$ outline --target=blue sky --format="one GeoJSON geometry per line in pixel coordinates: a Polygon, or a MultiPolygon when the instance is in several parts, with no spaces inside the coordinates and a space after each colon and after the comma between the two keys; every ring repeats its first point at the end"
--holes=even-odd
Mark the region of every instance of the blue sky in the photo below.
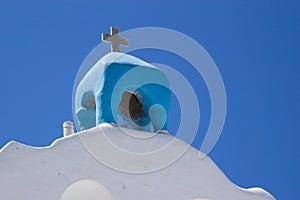
{"type": "MultiPolygon", "coordinates": [[[[243,187],[260,186],[268,190],[278,199],[300,199],[299,188],[300,170],[300,128],[299,47],[300,24],[299,5],[297,1],[277,1],[273,0],[251,1],[232,0],[226,1],[156,1],[78,1],[65,0],[39,1],[15,1],[2,0],[0,4],[0,56],[1,60],[0,73],[1,108],[0,117],[0,148],[12,140],[36,146],[43,146],[51,144],[53,140],[62,136],[62,121],[72,119],[72,91],[76,73],[85,57],[100,41],[100,32],[108,32],[109,26],[114,25],[124,30],[140,27],[151,26],[165,27],[184,33],[193,38],[203,46],[215,61],[223,78],[227,95],[227,116],[222,135],[210,155],[229,178],[235,183],[243,187]]],[[[192,72],[178,66],[185,63],[164,52],[154,52],[150,50],[133,54],[150,62],[160,61],[170,65],[174,64],[174,68],[179,69],[193,82],[199,81],[198,96],[203,96],[203,126],[199,129],[206,130],[209,117],[209,101],[199,77],[194,77],[192,72]]],[[[202,137],[200,132],[193,145],[199,148],[202,137]]]]}

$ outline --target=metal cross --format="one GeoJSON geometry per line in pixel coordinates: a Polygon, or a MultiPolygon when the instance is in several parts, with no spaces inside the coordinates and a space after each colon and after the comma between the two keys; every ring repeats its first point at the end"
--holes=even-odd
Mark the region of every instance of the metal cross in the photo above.
{"type": "Polygon", "coordinates": [[[128,40],[124,38],[120,38],[119,35],[119,29],[116,27],[112,27],[111,25],[110,30],[110,34],[108,34],[102,33],[102,40],[103,42],[107,42],[111,43],[111,51],[114,52],[120,52],[120,48],[119,50],[120,45],[127,46],[128,46],[128,40]]]}

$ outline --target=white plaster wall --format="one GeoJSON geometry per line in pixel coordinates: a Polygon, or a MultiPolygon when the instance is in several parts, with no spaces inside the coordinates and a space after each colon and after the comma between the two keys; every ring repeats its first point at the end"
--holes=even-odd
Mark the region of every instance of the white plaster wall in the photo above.
{"type": "MultiPolygon", "coordinates": [[[[108,137],[111,142],[122,148],[127,148],[128,151],[140,152],[157,149],[157,148],[173,141],[176,149],[182,149],[187,145],[182,141],[166,134],[161,134],[157,135],[151,139],[139,139],[140,142],[136,142],[136,139],[124,134],[119,128],[107,124],[103,124],[98,127],[68,137],[62,138],[54,142],[51,146],[43,148],[36,148],[20,144],[15,142],[11,142],[4,147],[0,152],[0,189],[1,199],[60,200],[71,200],[62,198],[71,185],[83,180],[91,180],[80,186],[77,184],[74,191],[80,191],[80,188],[88,187],[92,190],[89,192],[85,189],[81,190],[88,193],[83,195],[87,195],[94,192],[96,196],[99,191],[99,199],[129,200],[136,199],[151,200],[155,199],[160,200],[166,199],[179,200],[205,199],[218,200],[270,200],[274,199],[271,195],[262,189],[256,188],[246,190],[238,187],[229,180],[209,157],[202,159],[198,157],[199,152],[195,148],[191,147],[175,162],[167,167],[153,172],[135,174],[122,172],[111,168],[101,163],[97,158],[97,153],[103,153],[105,144],[98,140],[99,138],[108,137]]],[[[155,160],[148,163],[147,161],[139,165],[136,169],[151,167],[156,165],[155,160]]],[[[132,162],[123,163],[122,167],[129,168],[136,163],[132,162]]],[[[138,135],[147,136],[146,132],[130,131],[133,135],[138,134],[138,135]]],[[[68,195],[73,195],[72,191],[68,195]]]]}

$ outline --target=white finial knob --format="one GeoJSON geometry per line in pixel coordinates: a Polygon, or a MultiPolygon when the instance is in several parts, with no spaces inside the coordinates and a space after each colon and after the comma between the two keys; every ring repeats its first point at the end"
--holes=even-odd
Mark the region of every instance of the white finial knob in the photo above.
{"type": "Polygon", "coordinates": [[[64,137],[74,134],[74,126],[72,121],[67,121],[63,123],[63,125],[64,137]]]}

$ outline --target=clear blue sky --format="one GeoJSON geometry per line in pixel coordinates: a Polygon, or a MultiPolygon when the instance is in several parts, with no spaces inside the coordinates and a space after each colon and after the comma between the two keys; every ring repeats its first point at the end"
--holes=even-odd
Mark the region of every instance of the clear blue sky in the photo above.
{"type": "MultiPolygon", "coordinates": [[[[261,186],[267,189],[279,200],[300,199],[299,187],[300,170],[300,87],[300,65],[299,52],[300,18],[298,1],[283,1],[267,0],[245,1],[240,0],[218,1],[214,0],[206,1],[148,1],[79,1],[75,0],[27,1],[2,0],[0,4],[0,75],[1,106],[0,119],[0,147],[12,140],[36,146],[43,146],[51,144],[53,140],[62,136],[62,122],[72,118],[72,90],[77,70],[85,57],[100,41],[100,32],[108,32],[110,25],[115,25],[124,30],[140,27],[155,26],[168,28],[183,32],[202,44],[215,61],[223,77],[226,89],[228,105],[227,116],[222,136],[210,155],[229,178],[235,183],[243,187],[261,186]]],[[[155,53],[146,51],[136,55],[148,61],[156,61],[155,53]]],[[[205,130],[209,116],[209,105],[204,99],[204,121],[202,129],[205,130]]],[[[159,61],[168,63],[169,54],[162,52],[159,61]]],[[[200,134],[192,145],[199,148],[201,141],[200,134]]],[[[193,73],[186,72],[187,77],[194,80],[193,73]]],[[[200,88],[198,95],[203,95],[200,88]]]]}

